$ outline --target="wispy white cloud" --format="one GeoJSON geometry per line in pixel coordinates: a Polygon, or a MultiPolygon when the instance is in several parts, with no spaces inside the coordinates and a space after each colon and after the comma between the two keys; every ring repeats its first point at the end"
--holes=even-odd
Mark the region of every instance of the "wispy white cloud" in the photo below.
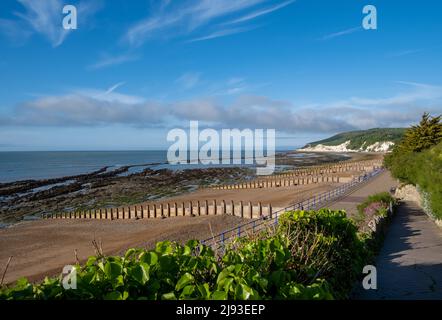
{"type": "Polygon", "coordinates": [[[176,81],[182,88],[188,90],[194,88],[200,81],[201,74],[199,73],[193,72],[189,72],[180,76],[176,81]]]}
{"type": "MultiPolygon", "coordinates": [[[[65,4],[62,0],[45,0],[41,1],[29,0],[17,0],[23,7],[25,11],[13,12],[20,20],[3,19],[0,25],[0,30],[8,35],[15,42],[24,42],[31,34],[35,33],[40,34],[47,38],[54,48],[63,43],[69,33],[73,31],[64,29],[62,25],[62,9],[65,4]]],[[[101,6],[101,0],[88,1],[74,2],[77,9],[77,17],[81,26],[82,22],[87,21],[101,6]]]]}
{"type": "Polygon", "coordinates": [[[256,29],[256,27],[241,27],[239,28],[232,28],[219,30],[203,36],[188,40],[187,42],[195,42],[208,40],[227,36],[235,34],[242,33],[250,31],[254,29],[256,29]]]}
{"type": "Polygon", "coordinates": [[[124,85],[126,83],[124,82],[120,82],[110,87],[104,94],[105,95],[111,94],[114,91],[118,88],[124,85]]]}
{"type": "Polygon", "coordinates": [[[138,60],[140,58],[136,55],[131,53],[125,53],[120,55],[112,56],[106,54],[101,57],[100,60],[93,64],[89,66],[89,69],[100,69],[113,66],[122,64],[127,62],[134,61],[138,60]]]}
{"type": "Polygon", "coordinates": [[[227,82],[227,89],[226,94],[228,95],[232,95],[240,93],[244,91],[248,88],[247,85],[246,81],[244,78],[234,77],[235,78],[230,78],[227,82]]]}
{"type": "Polygon", "coordinates": [[[152,11],[148,17],[132,26],[125,34],[122,39],[126,43],[132,46],[140,46],[148,39],[156,37],[166,37],[189,36],[193,37],[195,41],[207,40],[240,32],[245,32],[245,29],[227,29],[221,25],[236,16],[242,15],[236,18],[244,22],[249,21],[282,8],[294,1],[286,1],[272,7],[264,9],[260,8],[268,0],[237,0],[233,1],[219,0],[202,0],[198,1],[188,0],[184,0],[172,4],[168,3],[167,10],[164,7],[164,2],[160,2],[160,5],[152,11]]]}
{"type": "Polygon", "coordinates": [[[297,0],[289,0],[271,7],[258,10],[233,20],[225,23],[225,25],[229,24],[233,24],[245,22],[259,17],[273,12],[283,8],[287,6],[296,1],[297,0]]]}
{"type": "Polygon", "coordinates": [[[412,49],[408,50],[404,50],[391,53],[388,54],[387,57],[392,58],[400,57],[405,56],[406,56],[421,52],[424,50],[422,49],[412,49]]]}
{"type": "Polygon", "coordinates": [[[328,40],[346,35],[347,35],[363,30],[361,26],[357,26],[359,27],[355,27],[344,30],[326,35],[320,38],[320,40],[328,40]]]}

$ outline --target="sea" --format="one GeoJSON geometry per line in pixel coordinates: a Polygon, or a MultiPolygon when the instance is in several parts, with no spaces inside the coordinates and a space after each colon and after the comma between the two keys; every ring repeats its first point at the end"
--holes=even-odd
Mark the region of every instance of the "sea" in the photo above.
{"type": "MultiPolygon", "coordinates": [[[[187,164],[181,165],[170,165],[167,161],[167,151],[163,150],[154,150],[152,151],[22,151],[0,152],[0,183],[11,182],[23,180],[35,180],[57,178],[88,173],[107,167],[111,170],[117,169],[123,166],[132,165],[137,165],[139,166],[130,168],[125,174],[129,174],[140,172],[146,168],[150,168],[154,170],[165,168],[175,170],[183,169],[206,168],[209,166],[200,164],[194,165],[187,164]]],[[[209,165],[212,167],[224,167],[230,165],[209,165]]],[[[282,152],[288,150],[280,150],[276,152],[282,152]]]]}

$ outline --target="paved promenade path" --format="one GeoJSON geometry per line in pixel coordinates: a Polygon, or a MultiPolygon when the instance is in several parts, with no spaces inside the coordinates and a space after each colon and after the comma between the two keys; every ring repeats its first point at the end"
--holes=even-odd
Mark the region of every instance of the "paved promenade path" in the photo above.
{"type": "Polygon", "coordinates": [[[389,171],[385,171],[374,178],[362,187],[339,199],[330,204],[326,204],[325,207],[333,209],[344,209],[350,217],[357,213],[357,205],[364,201],[369,195],[372,195],[380,192],[389,191],[392,187],[396,187],[398,184],[397,180],[392,177],[389,171]]]}
{"type": "MultiPolygon", "coordinates": [[[[376,260],[378,286],[378,290],[364,290],[360,287],[356,289],[353,298],[358,299],[442,299],[442,229],[432,222],[417,204],[408,201],[401,203],[389,227],[381,250],[376,260]]],[[[327,206],[336,209],[344,209],[351,215],[357,213],[356,205],[372,194],[384,191],[389,191],[391,187],[397,186],[397,181],[391,177],[388,171],[383,173],[359,189],[327,206]]]]}
{"type": "Polygon", "coordinates": [[[442,299],[442,229],[436,226],[420,208],[414,202],[404,202],[399,207],[388,230],[383,246],[376,261],[378,284],[378,290],[356,290],[355,299],[442,299]]]}

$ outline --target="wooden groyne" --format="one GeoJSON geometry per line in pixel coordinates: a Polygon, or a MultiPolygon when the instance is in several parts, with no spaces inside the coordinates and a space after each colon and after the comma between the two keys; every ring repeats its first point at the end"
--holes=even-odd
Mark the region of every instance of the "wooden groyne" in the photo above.
{"type": "Polygon", "coordinates": [[[272,217],[273,208],[271,204],[267,204],[247,202],[242,201],[238,202],[222,200],[204,200],[205,201],[170,202],[131,206],[115,208],[95,209],[83,211],[66,212],[47,214],[42,217],[45,219],[97,219],[101,220],[134,219],[150,219],[174,217],[210,216],[211,215],[231,215],[246,218],[259,218],[265,215],[272,217]]]}
{"type": "MultiPolygon", "coordinates": [[[[260,218],[264,216],[271,216],[274,211],[271,204],[254,203],[241,201],[237,202],[230,200],[217,200],[202,200],[182,202],[167,201],[113,208],[107,208],[45,214],[41,216],[45,219],[96,219],[100,220],[149,219],[177,217],[219,215],[227,214],[244,218],[260,218]]],[[[212,186],[208,188],[220,190],[260,188],[291,187],[310,184],[329,183],[343,184],[360,179],[366,173],[370,173],[382,166],[381,161],[374,161],[349,162],[295,170],[287,173],[269,176],[264,178],[237,184],[212,186]]]]}
{"type": "Polygon", "coordinates": [[[362,173],[371,172],[382,167],[382,162],[378,160],[374,160],[372,161],[367,161],[343,163],[328,165],[317,166],[305,169],[299,169],[281,174],[277,174],[256,179],[250,181],[232,184],[214,185],[206,187],[200,189],[226,190],[239,189],[271,188],[278,187],[287,187],[312,184],[325,183],[346,183],[362,173]]]}
{"type": "Polygon", "coordinates": [[[284,187],[303,185],[325,183],[344,183],[352,180],[354,176],[349,176],[345,177],[324,175],[325,176],[311,176],[288,178],[270,178],[262,180],[255,180],[248,182],[241,183],[228,185],[220,185],[209,187],[210,189],[217,190],[245,189],[265,188],[284,187]]]}

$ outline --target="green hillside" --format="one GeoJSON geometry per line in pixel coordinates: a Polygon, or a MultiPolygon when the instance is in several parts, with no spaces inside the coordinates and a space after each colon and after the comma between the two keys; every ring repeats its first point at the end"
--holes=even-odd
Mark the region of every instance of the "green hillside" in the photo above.
{"type": "Polygon", "coordinates": [[[360,148],[365,142],[365,146],[371,145],[377,142],[391,141],[396,143],[402,138],[406,128],[374,128],[374,129],[354,131],[340,133],[329,138],[323,140],[312,142],[306,145],[306,147],[313,147],[319,144],[331,146],[339,145],[349,140],[351,141],[348,147],[350,149],[356,150],[360,148]]]}

